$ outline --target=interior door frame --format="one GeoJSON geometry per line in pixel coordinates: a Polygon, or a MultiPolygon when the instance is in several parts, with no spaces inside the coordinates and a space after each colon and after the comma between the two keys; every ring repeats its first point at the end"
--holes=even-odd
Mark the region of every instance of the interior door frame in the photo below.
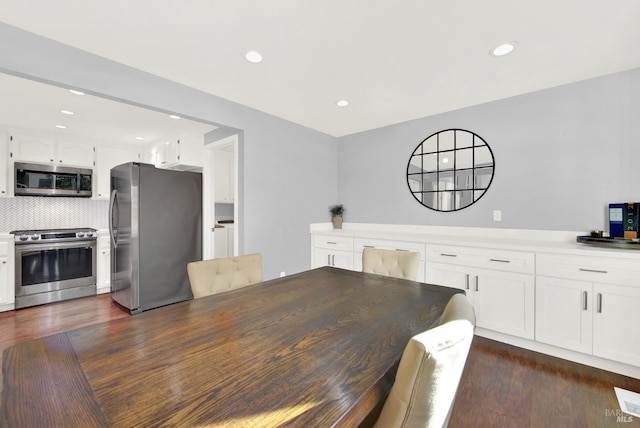
{"type": "Polygon", "coordinates": [[[205,207],[210,208],[205,210],[204,216],[205,228],[206,231],[203,242],[203,259],[209,259],[214,258],[215,236],[213,229],[215,222],[215,153],[223,147],[233,144],[234,212],[234,232],[233,236],[234,244],[234,256],[239,255],[239,231],[241,227],[239,212],[240,214],[239,182],[239,137],[237,133],[205,145],[205,165],[203,177],[205,189],[203,202],[205,207]]]}

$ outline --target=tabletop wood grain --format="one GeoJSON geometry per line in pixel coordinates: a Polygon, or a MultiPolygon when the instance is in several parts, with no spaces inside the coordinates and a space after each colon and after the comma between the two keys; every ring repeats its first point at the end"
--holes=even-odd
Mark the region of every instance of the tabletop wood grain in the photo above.
{"type": "Polygon", "coordinates": [[[392,383],[401,354],[410,337],[433,326],[437,321],[450,297],[459,290],[326,267],[258,284],[238,290],[156,309],[123,319],[95,325],[15,345],[5,350],[3,359],[2,426],[105,426],[120,427],[143,426],[260,426],[357,426],[385,397],[392,383]]]}

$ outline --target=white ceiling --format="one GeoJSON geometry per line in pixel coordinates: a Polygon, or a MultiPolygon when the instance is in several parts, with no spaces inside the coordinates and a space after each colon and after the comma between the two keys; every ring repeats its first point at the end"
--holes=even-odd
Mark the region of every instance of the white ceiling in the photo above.
{"type": "Polygon", "coordinates": [[[178,120],[171,119],[168,114],[150,110],[90,95],[74,95],[66,89],[0,73],[0,90],[3,102],[0,102],[0,123],[3,128],[15,133],[25,132],[49,137],[53,135],[63,138],[83,141],[91,144],[100,143],[143,146],[167,138],[201,138],[208,132],[217,128],[215,126],[182,118],[178,120]],[[61,110],[72,111],[73,115],[62,114],[61,110]],[[66,126],[66,129],[57,129],[57,125],[66,126]]]}
{"type": "Polygon", "coordinates": [[[188,0],[176,1],[140,0],[61,0],[0,0],[0,21],[219,96],[335,136],[339,136],[625,70],[640,67],[640,0],[547,0],[527,1],[501,0],[396,0],[188,0]],[[489,50],[503,41],[517,41],[517,50],[505,57],[490,57],[489,50]],[[246,63],[243,54],[252,49],[260,51],[265,59],[261,64],[246,63]],[[352,103],[339,109],[334,102],[344,98],[352,103]]]}

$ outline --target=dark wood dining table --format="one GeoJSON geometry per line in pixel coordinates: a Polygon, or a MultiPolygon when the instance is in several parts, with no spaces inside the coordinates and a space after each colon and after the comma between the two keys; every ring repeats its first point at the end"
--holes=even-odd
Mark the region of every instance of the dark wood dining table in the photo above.
{"type": "Polygon", "coordinates": [[[289,426],[306,427],[359,426],[383,402],[392,384],[402,352],[412,336],[435,325],[452,295],[461,290],[328,267],[324,267],[257,284],[237,290],[171,305],[128,317],[17,344],[4,350],[3,363],[4,385],[2,392],[0,425],[11,427],[132,427],[136,426],[249,427],[289,426]]]}

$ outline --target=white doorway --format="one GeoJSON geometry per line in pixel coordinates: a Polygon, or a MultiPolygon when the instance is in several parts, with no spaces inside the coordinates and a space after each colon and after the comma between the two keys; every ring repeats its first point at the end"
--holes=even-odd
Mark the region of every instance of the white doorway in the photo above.
{"type": "Polygon", "coordinates": [[[205,167],[203,171],[204,193],[203,203],[206,208],[204,216],[205,228],[203,259],[208,259],[234,256],[238,255],[239,219],[238,174],[238,135],[233,135],[205,145],[206,151],[205,167]]]}

